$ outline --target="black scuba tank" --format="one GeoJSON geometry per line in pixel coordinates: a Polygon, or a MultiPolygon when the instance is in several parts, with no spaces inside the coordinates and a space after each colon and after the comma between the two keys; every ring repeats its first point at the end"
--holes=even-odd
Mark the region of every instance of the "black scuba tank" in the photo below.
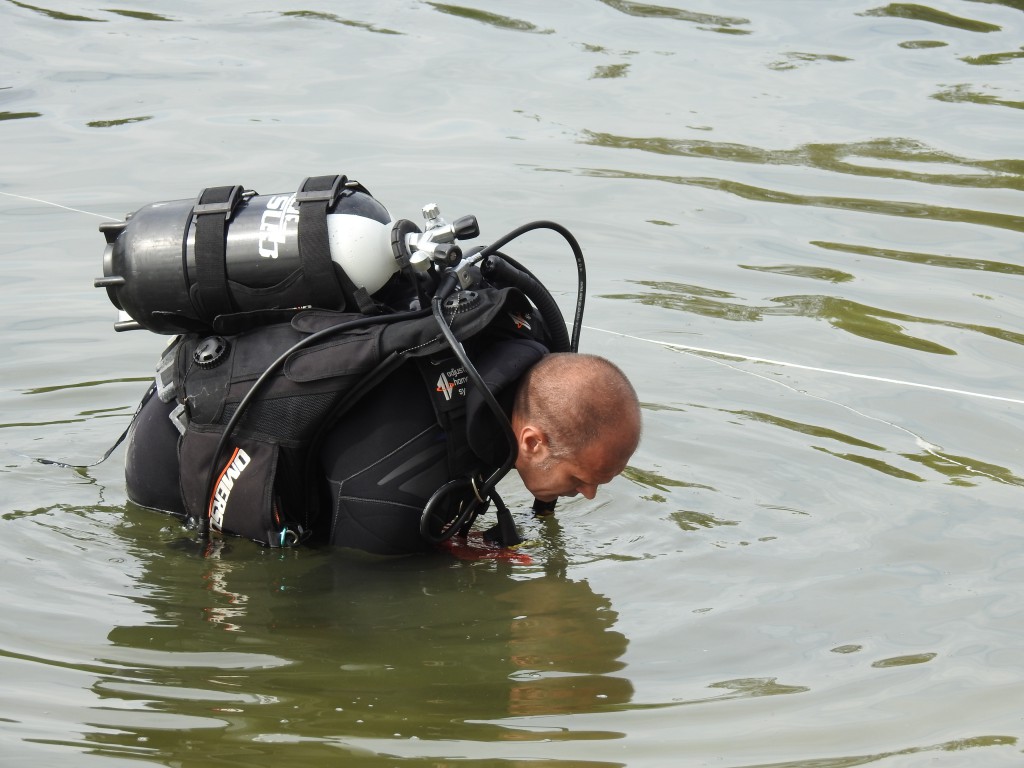
{"type": "Polygon", "coordinates": [[[101,224],[107,244],[103,259],[103,277],[96,279],[95,286],[105,288],[112,303],[124,313],[115,330],[147,329],[164,335],[206,330],[219,315],[310,306],[368,312],[370,295],[382,287],[403,264],[391,237],[396,226],[387,209],[360,184],[342,176],[307,177],[298,192],[268,195],[243,190],[241,186],[208,188],[195,199],[152,203],[127,216],[125,222],[101,224]]]}

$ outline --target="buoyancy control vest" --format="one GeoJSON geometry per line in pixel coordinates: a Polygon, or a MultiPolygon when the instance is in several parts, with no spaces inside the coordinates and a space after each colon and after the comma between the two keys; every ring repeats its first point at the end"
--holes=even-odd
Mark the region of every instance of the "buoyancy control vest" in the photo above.
{"type": "MultiPolygon", "coordinates": [[[[480,475],[485,461],[454,428],[465,430],[466,410],[473,387],[431,315],[367,324],[361,314],[309,309],[295,314],[289,322],[267,325],[230,336],[184,335],[166,352],[162,378],[174,386],[161,388],[161,400],[173,396],[178,404],[180,486],[187,515],[219,532],[242,536],[269,546],[288,546],[312,535],[325,500],[318,498],[317,459],[321,440],[364,395],[408,361],[423,364],[425,387],[446,392],[444,398],[432,398],[442,430],[452,434],[445,447],[449,478],[480,475]],[[225,431],[243,399],[283,354],[284,358],[251,401],[225,441],[225,431]],[[323,340],[295,349],[296,345],[320,332],[323,340]]],[[[516,288],[480,288],[467,306],[453,305],[445,317],[456,338],[469,347],[486,337],[488,344],[516,336],[544,343],[543,326],[526,297],[516,288]]],[[[452,497],[438,515],[450,518],[459,499],[452,497]]]]}

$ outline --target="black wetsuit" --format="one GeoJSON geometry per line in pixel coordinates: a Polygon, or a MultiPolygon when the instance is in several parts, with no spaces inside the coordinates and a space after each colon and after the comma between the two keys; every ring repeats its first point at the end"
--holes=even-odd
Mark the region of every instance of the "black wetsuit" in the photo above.
{"type": "MultiPolygon", "coordinates": [[[[449,376],[452,357],[435,360],[407,361],[348,409],[323,438],[314,468],[319,489],[309,497],[316,500],[308,532],[313,540],[385,555],[402,554],[425,550],[430,546],[420,535],[418,524],[428,498],[441,486],[472,468],[485,476],[505,463],[510,450],[496,419],[480,397],[465,397],[466,405],[447,420],[442,414],[454,388],[467,386],[465,380],[449,376]]],[[[143,404],[127,447],[126,476],[128,497],[138,505],[186,516],[179,479],[179,433],[168,417],[175,404],[152,396],[143,404]]],[[[505,411],[509,414],[518,378],[548,350],[533,338],[511,338],[504,332],[496,338],[487,334],[466,346],[476,366],[505,411]]]]}

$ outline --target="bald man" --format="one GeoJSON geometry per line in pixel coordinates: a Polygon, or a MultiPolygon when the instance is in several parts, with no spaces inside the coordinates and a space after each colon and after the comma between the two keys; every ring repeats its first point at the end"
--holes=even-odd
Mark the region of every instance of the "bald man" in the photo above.
{"type": "Polygon", "coordinates": [[[598,488],[621,473],[638,446],[641,430],[640,409],[635,391],[622,371],[606,359],[593,355],[561,353],[546,356],[528,370],[518,385],[511,421],[518,448],[516,468],[528,490],[541,502],[553,502],[559,497],[582,495],[588,499],[594,498],[598,488]]]}
{"type": "MultiPolygon", "coordinates": [[[[458,478],[484,479],[509,461],[512,450],[497,419],[475,388],[467,384],[461,369],[449,359],[408,361],[386,377],[327,429],[311,460],[315,471],[284,476],[281,460],[276,460],[277,474],[261,484],[276,517],[278,508],[303,515],[302,539],[383,555],[402,555],[429,549],[433,545],[421,535],[420,524],[426,505],[438,490],[458,478]],[[296,501],[295,478],[305,478],[300,502],[296,501]]],[[[502,336],[477,340],[466,349],[483,379],[508,417],[514,437],[514,465],[527,489],[537,498],[534,510],[549,511],[558,497],[575,496],[594,497],[598,488],[621,473],[638,445],[641,429],[640,409],[635,391],[621,370],[604,358],[588,354],[550,353],[535,338],[502,336]]],[[[188,453],[169,417],[175,404],[150,397],[145,400],[129,442],[125,467],[129,497],[135,504],[183,516],[190,470],[186,466],[188,453]]],[[[451,520],[473,500],[473,485],[465,482],[439,506],[439,520],[451,520]]],[[[233,503],[239,492],[236,477],[257,478],[275,466],[245,461],[225,470],[233,503]]],[[[227,525],[223,531],[262,540],[246,530],[227,525]]],[[[207,390],[193,388],[191,398],[202,398],[207,390]]],[[[262,330],[249,335],[257,340],[271,332],[262,330]]]]}

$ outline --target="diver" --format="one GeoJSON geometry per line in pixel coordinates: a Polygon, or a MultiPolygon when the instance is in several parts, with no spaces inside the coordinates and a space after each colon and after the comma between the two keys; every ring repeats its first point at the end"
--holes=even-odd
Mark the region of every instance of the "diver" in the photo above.
{"type": "Polygon", "coordinates": [[[642,422],[636,394],[624,372],[603,357],[577,353],[584,282],[582,255],[571,233],[550,222],[537,222],[465,255],[455,241],[479,234],[474,216],[446,223],[434,205],[424,206],[425,230],[391,216],[362,185],[339,175],[307,178],[295,194],[261,196],[237,186],[205,189],[196,200],[154,204],[103,230],[107,240],[103,277],[96,280],[123,314],[117,330],[143,328],[175,336],[164,352],[130,429],[126,461],[127,494],[134,504],[178,515],[200,531],[243,536],[270,547],[319,542],[388,556],[424,551],[457,534],[462,535],[493,502],[498,521],[484,536],[503,547],[521,541],[495,486],[514,467],[533,496],[535,513],[551,513],[558,496],[594,496],[598,488],[622,472],[638,445],[642,422]],[[572,338],[550,294],[529,270],[497,249],[536,227],[554,229],[568,240],[578,261],[580,288],[572,338]]]}

